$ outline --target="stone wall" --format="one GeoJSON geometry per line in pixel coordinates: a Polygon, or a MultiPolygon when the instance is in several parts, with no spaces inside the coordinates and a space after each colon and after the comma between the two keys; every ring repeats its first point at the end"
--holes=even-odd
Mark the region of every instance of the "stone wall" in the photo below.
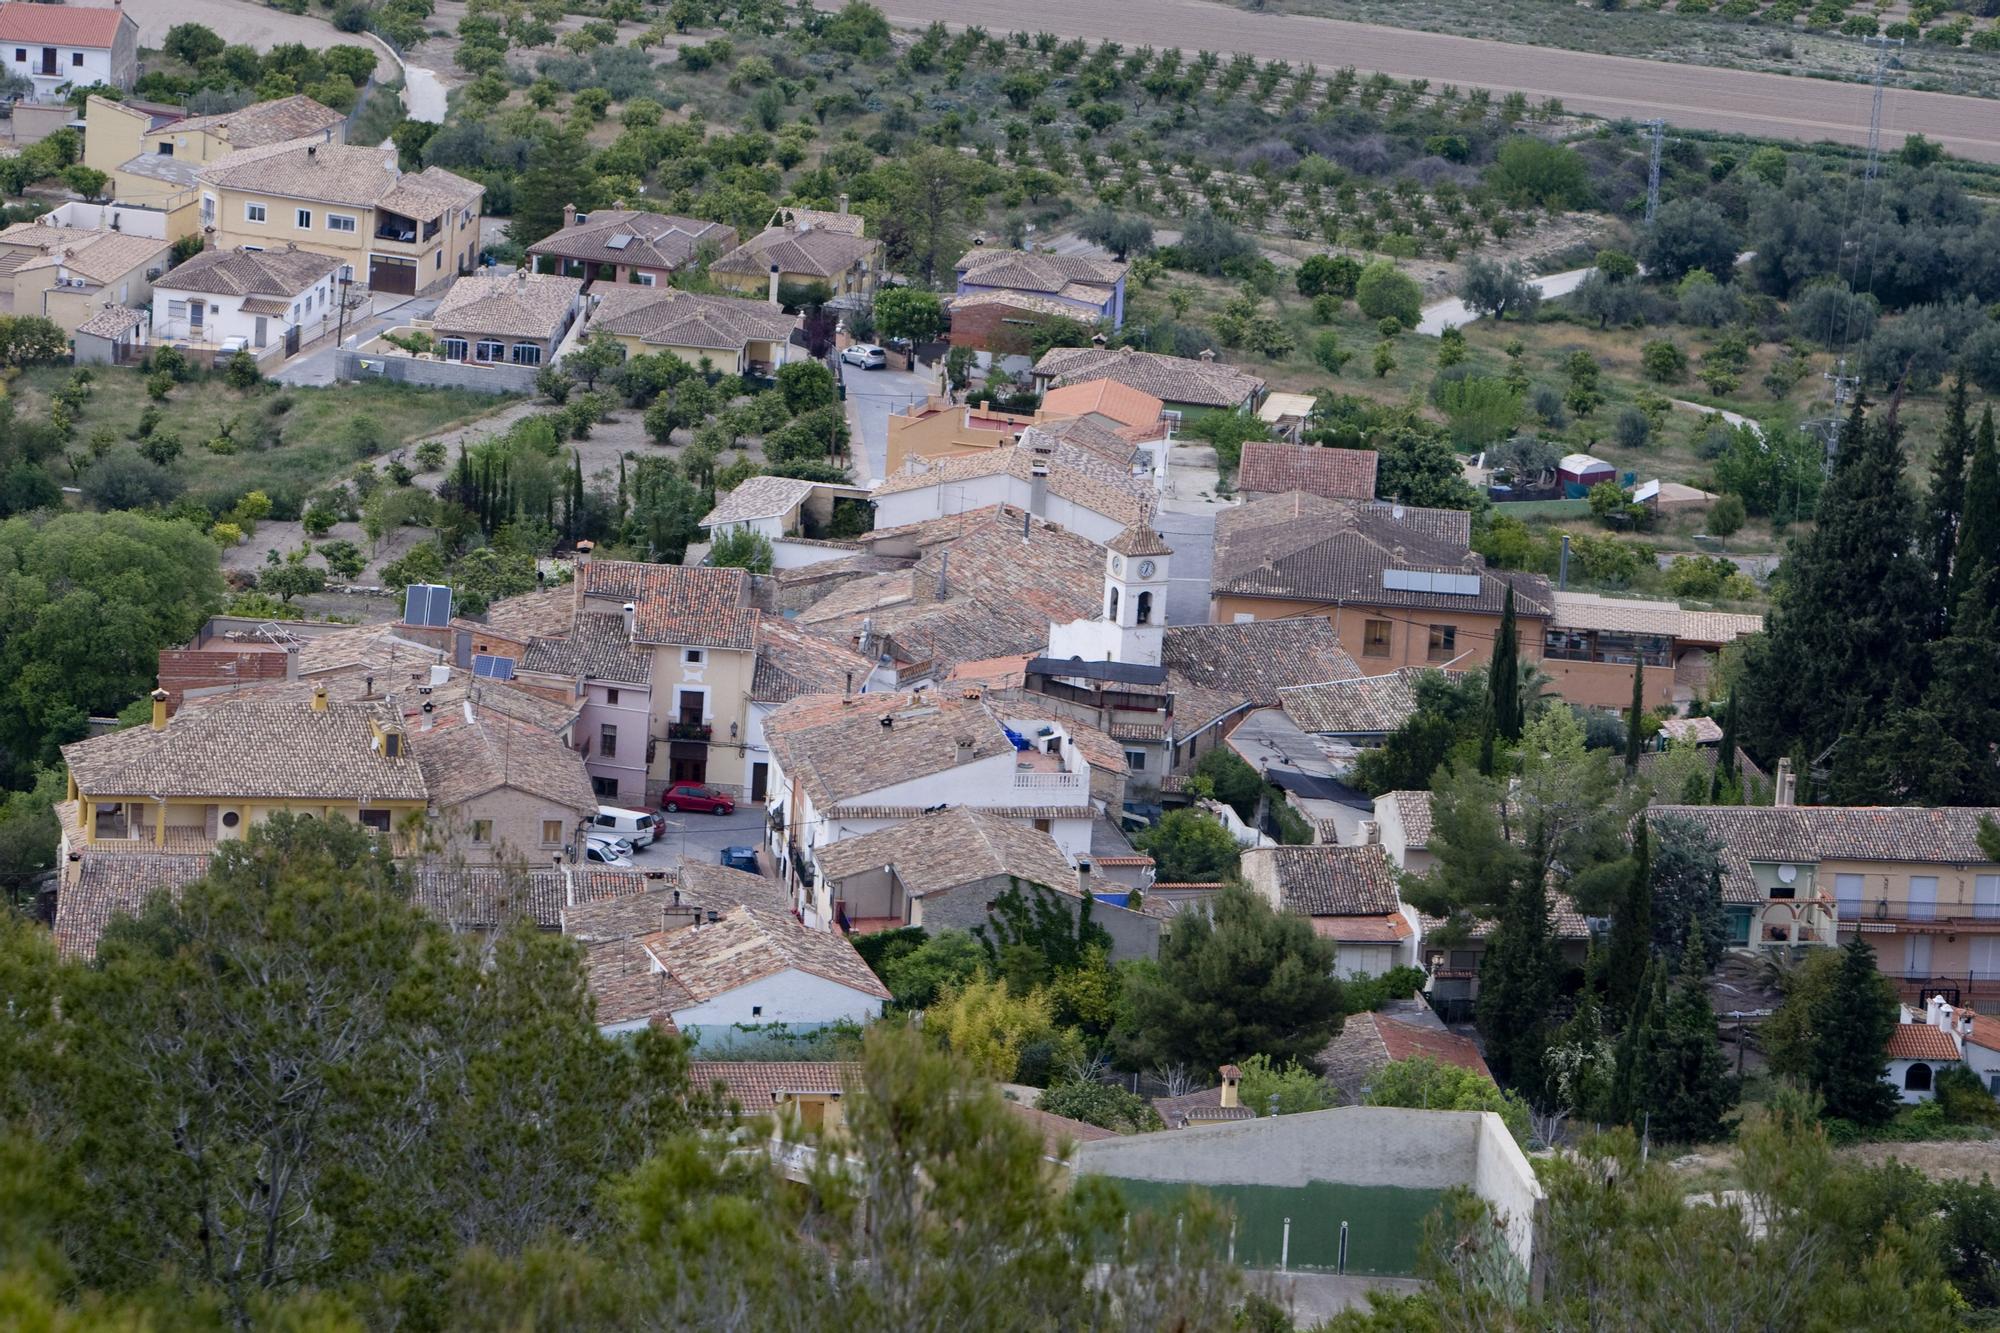
{"type": "Polygon", "coordinates": [[[420,359],[399,353],[382,354],[343,348],[336,352],[336,376],[342,380],[384,379],[397,383],[440,388],[458,388],[477,392],[534,394],[538,367],[503,365],[472,365],[456,362],[420,359]]]}

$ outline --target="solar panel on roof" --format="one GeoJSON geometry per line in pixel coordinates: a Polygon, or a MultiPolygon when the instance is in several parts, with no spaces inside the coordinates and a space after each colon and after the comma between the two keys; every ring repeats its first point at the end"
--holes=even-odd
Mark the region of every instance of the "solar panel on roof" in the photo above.
{"type": "Polygon", "coordinates": [[[636,239],[632,234],[620,233],[612,236],[606,243],[607,248],[615,250],[621,250],[629,246],[636,239]]]}
{"type": "Polygon", "coordinates": [[[489,654],[474,654],[472,668],[475,677],[506,681],[514,678],[515,659],[489,654]]]}
{"type": "Polygon", "coordinates": [[[441,627],[448,625],[451,619],[452,590],[448,585],[412,584],[406,586],[404,624],[441,627]]]}

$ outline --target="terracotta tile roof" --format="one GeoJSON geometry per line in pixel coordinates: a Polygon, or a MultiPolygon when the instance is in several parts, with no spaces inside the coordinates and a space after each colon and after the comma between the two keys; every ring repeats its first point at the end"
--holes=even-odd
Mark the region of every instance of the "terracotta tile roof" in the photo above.
{"type": "Polygon", "coordinates": [[[1541,575],[1486,570],[1484,559],[1469,548],[1469,515],[1463,511],[1432,509],[1382,502],[1332,501],[1293,490],[1221,512],[1217,519],[1213,590],[1216,595],[1268,596],[1338,605],[1383,606],[1499,614],[1508,586],[1514,587],[1519,614],[1546,617],[1552,593],[1541,575]],[[1394,570],[1469,575],[1478,580],[1476,593],[1449,593],[1388,587],[1387,573],[1394,570]]]}
{"type": "Polygon", "coordinates": [[[1137,351],[1131,348],[1090,348],[1053,348],[1037,361],[1033,374],[1051,378],[1055,387],[1107,376],[1170,403],[1234,409],[1246,405],[1264,388],[1264,380],[1227,364],[1137,351]]]}
{"type": "Polygon", "coordinates": [[[579,278],[523,272],[458,277],[435,310],[431,320],[439,334],[502,335],[550,340],[562,329],[576,307],[583,283],[579,278]]]}
{"type": "Polygon", "coordinates": [[[166,241],[106,228],[88,232],[84,236],[47,247],[42,254],[27,258],[14,268],[17,274],[44,268],[57,268],[99,284],[111,283],[156,260],[163,266],[169,245],[166,241]]]}
{"type": "Polygon", "coordinates": [[[1387,793],[1403,829],[1406,849],[1423,850],[1428,849],[1433,835],[1433,797],[1430,791],[1399,790],[1387,793]]]}
{"type": "Polygon", "coordinates": [[[289,248],[256,252],[245,250],[207,250],[178,266],[154,282],[155,290],[162,289],[226,295],[265,295],[292,299],[341,267],[343,261],[327,255],[289,248]]]}
{"type": "Polygon", "coordinates": [[[302,94],[260,102],[232,111],[180,120],[165,128],[172,134],[211,133],[226,140],[231,147],[238,150],[288,142],[323,132],[343,123],[345,115],[302,94]]]}
{"type": "Polygon", "coordinates": [[[477,618],[459,617],[454,622],[475,631],[487,630],[523,642],[531,636],[557,637],[569,633],[576,606],[574,585],[555,585],[492,602],[484,615],[477,618]]]}
{"type": "Polygon", "coordinates": [[[1036,253],[1004,248],[977,248],[960,258],[954,266],[961,284],[1014,290],[1047,295],[1063,294],[1080,285],[1089,295],[1084,299],[1108,300],[1114,287],[1125,277],[1129,267],[1126,263],[1087,257],[1036,253]]]}
{"type": "Polygon", "coordinates": [[[1039,433],[1048,439],[1089,451],[1115,465],[1129,468],[1138,443],[1164,435],[1165,427],[1157,424],[1152,428],[1113,428],[1092,417],[1078,417],[1066,419],[1045,419],[1033,423],[1039,433]]]}
{"type": "Polygon", "coordinates": [[[279,143],[234,151],[201,168],[197,177],[208,184],[271,195],[360,208],[382,207],[420,221],[429,221],[450,207],[476,204],[484,187],[434,166],[417,173],[400,173],[395,147],[318,144],[279,143]]]}
{"type": "Polygon", "coordinates": [[[1082,319],[1089,314],[1073,303],[1038,294],[1003,289],[977,292],[945,297],[945,306],[953,312],[991,306],[998,306],[1044,317],[1082,319]]]}
{"type": "Polygon", "coordinates": [[[718,499],[715,505],[699,522],[702,527],[712,527],[721,524],[742,523],[764,518],[783,518],[812,495],[817,483],[794,478],[760,475],[748,479],[718,499]]]}
{"type": "Polygon", "coordinates": [[[817,227],[806,230],[769,228],[715,260],[710,271],[766,277],[773,264],[783,273],[829,279],[841,276],[860,263],[874,259],[883,250],[880,242],[817,227]]]}
{"type": "Polygon", "coordinates": [[[1378,457],[1374,450],[1334,448],[1250,440],[1243,445],[1236,485],[1241,492],[1271,494],[1298,491],[1328,499],[1374,500],[1378,457]]]}
{"type": "Polygon", "coordinates": [[[1049,391],[1043,396],[1043,412],[1068,416],[1098,415],[1112,419],[1127,427],[1151,426],[1160,420],[1165,404],[1157,397],[1108,377],[1069,384],[1049,391]]]}
{"type": "Polygon", "coordinates": [[[687,1008],[693,999],[672,975],[655,967],[653,958],[637,939],[617,939],[586,948],[586,981],[594,1005],[596,1022],[600,1025],[624,1024],[644,1019],[671,1025],[674,1010],[687,1008]]]}
{"type": "Polygon", "coordinates": [[[1342,943],[1394,943],[1411,937],[1415,931],[1401,914],[1392,913],[1381,915],[1337,915],[1312,917],[1312,924],[1315,935],[1342,943]]]}
{"type": "Polygon", "coordinates": [[[1961,1059],[1959,1047],[1950,1034],[1928,1023],[1898,1023],[1890,1036],[1885,1053],[1886,1058],[1942,1062],[1955,1062],[1961,1059]]]}
{"type": "Polygon", "coordinates": [[[1046,469],[1047,493],[1073,502],[1111,521],[1127,525],[1143,522],[1153,515],[1155,499],[1154,487],[1094,451],[1047,439],[1033,426],[1024,430],[1019,444],[930,459],[912,456],[901,470],[885,479],[873,491],[879,497],[959,485],[976,479],[1004,475],[1029,484],[1035,480],[1037,467],[1046,469]]]}
{"type": "Polygon", "coordinates": [[[1043,1111],[1023,1102],[1008,1100],[1003,1103],[1007,1111],[1036,1131],[1042,1139],[1046,1156],[1055,1157],[1061,1152],[1064,1144],[1094,1141],[1119,1137],[1117,1132],[1086,1122],[1043,1111]]]}
{"type": "MultiPolygon", "coordinates": [[[[1090,820],[1097,814],[1094,806],[982,806],[977,807],[986,814],[1012,820],[1090,820]]],[[[918,806],[889,806],[835,805],[825,812],[826,818],[857,820],[911,820],[932,812],[932,807],[918,806]]]]}
{"type": "Polygon", "coordinates": [[[36,3],[0,3],[0,41],[32,43],[108,50],[117,42],[120,27],[126,16],[120,8],[36,3]]]}
{"type": "Polygon", "coordinates": [[[1222,1088],[1218,1087],[1198,1090],[1176,1097],[1161,1097],[1152,1099],[1152,1106],[1169,1128],[1182,1128],[1189,1124],[1254,1119],[1258,1113],[1248,1106],[1225,1107],[1221,1105],[1222,1088]]]}
{"type": "Polygon", "coordinates": [[[810,928],[788,915],[747,906],[736,906],[716,921],[693,928],[651,934],[636,941],[696,1005],[787,969],[802,971],[883,1001],[890,999],[889,992],[843,936],[810,928]]]}
{"type": "Polygon", "coordinates": [[[432,731],[414,733],[411,748],[421,766],[434,803],[443,811],[502,787],[529,793],[561,806],[582,818],[594,814],[597,806],[581,754],[542,728],[524,725],[483,706],[474,707],[474,721],[466,722],[462,714],[446,714],[432,731]]]}
{"type": "Polygon", "coordinates": [[[633,647],[624,630],[622,613],[586,612],[576,616],[575,628],[561,638],[531,638],[517,667],[521,671],[644,686],[650,682],[651,654],[633,647]]]}
{"type": "Polygon", "coordinates": [[[1073,894],[1077,888],[1077,872],[1050,835],[1027,825],[966,807],[955,807],[885,829],[841,840],[813,852],[822,874],[835,882],[857,873],[891,867],[906,891],[916,897],[946,892],[969,883],[1005,875],[1073,894]]]}
{"type": "Polygon", "coordinates": [[[1763,616],[1683,610],[1674,602],[1651,599],[1618,598],[1563,590],[1552,592],[1551,628],[1663,635],[1686,641],[1722,644],[1741,636],[1762,632],[1763,616]]]}
{"type": "Polygon", "coordinates": [[[1833,859],[1952,865],[1992,865],[1977,843],[1981,816],[2000,818],[2000,807],[1748,807],[1660,805],[1646,811],[1656,830],[1661,819],[1690,820],[1723,848],[1723,885],[1725,902],[1756,903],[1765,899],[1751,871],[1751,863],[1812,863],[1833,859]]]}
{"type": "Polygon", "coordinates": [[[1401,905],[1392,865],[1379,845],[1343,846],[1318,844],[1249,849],[1244,856],[1268,862],[1282,908],[1310,916],[1355,916],[1378,917],[1397,912],[1401,905]]]}
{"type": "Polygon", "coordinates": [[[1012,654],[999,657],[962,662],[952,667],[947,676],[948,681],[955,684],[978,684],[993,689],[1019,688],[1025,684],[1026,666],[1032,656],[1025,654],[1012,654]]]}
{"type": "MultiPolygon", "coordinates": [[[[1092,767],[1120,776],[1126,776],[1130,770],[1123,745],[1112,734],[1073,719],[1066,719],[1065,725],[1078,750],[1092,767]]],[[[1164,740],[1164,728],[1120,725],[1117,737],[1137,740],[1164,740]],[[1134,735],[1145,732],[1157,733],[1152,735],[1134,735]]]]}
{"type": "Polygon", "coordinates": [[[1448,679],[1456,679],[1462,672],[1439,672],[1436,668],[1406,667],[1378,676],[1359,676],[1291,687],[1281,691],[1279,702],[1294,724],[1304,732],[1370,735],[1392,732],[1416,712],[1416,687],[1424,677],[1434,672],[1448,679]]]}
{"type": "Polygon", "coordinates": [[[859,1062],[809,1062],[787,1061],[755,1062],[689,1061],[688,1082],[691,1089],[705,1092],[719,1086],[724,1099],[739,1106],[748,1115],[768,1111],[776,1102],[794,1095],[837,1095],[860,1083],[861,1069],[859,1062]]]}
{"type": "MultiPolygon", "coordinates": [[[[689,294],[670,287],[617,286],[603,293],[591,321],[591,329],[636,338],[651,344],[741,353],[750,341],[785,342],[799,325],[799,318],[761,300],[738,296],[689,294]]],[[[721,369],[733,370],[733,362],[721,369]]]]}
{"type": "Polygon", "coordinates": [[[1311,682],[1344,679],[1359,675],[1359,669],[1341,647],[1331,623],[1323,617],[1300,617],[1222,625],[1168,626],[1163,641],[1163,659],[1175,691],[1177,731],[1185,695],[1197,689],[1210,690],[1260,706],[1277,706],[1284,689],[1311,682]]]}
{"type": "Polygon", "coordinates": [[[636,604],[634,643],[698,646],[747,651],[754,647],[758,613],[749,607],[750,579],[744,570],[694,568],[625,561],[590,561],[584,568],[584,595],[628,599],[636,604]]]}
{"type": "Polygon", "coordinates": [[[775,710],[765,722],[766,739],[786,776],[800,784],[821,812],[876,791],[1015,751],[998,718],[983,701],[946,697],[934,691],[923,694],[816,695],[799,698],[775,710]]]}
{"type": "Polygon", "coordinates": [[[1690,740],[1697,744],[1719,744],[1724,730],[1712,717],[1703,716],[1692,718],[1671,718],[1662,723],[1661,729],[1664,734],[1679,740],[1690,740]]]}
{"type": "Polygon", "coordinates": [[[848,693],[865,685],[876,663],[832,641],[803,631],[781,617],[761,617],[757,632],[757,660],[749,698],[762,703],[783,703],[802,695],[848,693]]]}
{"type": "Polygon", "coordinates": [[[1329,1080],[1350,1096],[1356,1096],[1385,1065],[1394,1061],[1423,1057],[1443,1064],[1471,1070],[1490,1080],[1492,1076],[1475,1042],[1452,1032],[1408,1022],[1380,1013],[1349,1014],[1338,1037],[1322,1052],[1318,1062],[1329,1080]]]}
{"type": "Polygon", "coordinates": [[[78,326],[77,332],[84,335],[115,339],[145,323],[145,314],[126,306],[112,305],[104,308],[78,326]]]}
{"type": "Polygon", "coordinates": [[[1115,536],[1106,546],[1110,551],[1134,558],[1149,556],[1169,556],[1174,553],[1157,531],[1145,524],[1134,524],[1115,536]]]}
{"type": "Polygon", "coordinates": [[[772,216],[769,226],[794,230],[828,230],[854,237],[862,237],[865,231],[865,220],[860,214],[838,211],[829,211],[782,205],[772,216]]]}
{"type": "Polygon", "coordinates": [[[588,221],[558,230],[530,247],[527,253],[602,263],[673,270],[689,262],[704,242],[725,251],[738,243],[737,230],[723,224],[664,214],[629,210],[600,210],[588,214],[588,221]],[[625,245],[615,247],[608,243],[618,235],[628,238],[625,245]]]}
{"type": "Polygon", "coordinates": [[[525,917],[546,930],[557,927],[567,888],[564,871],[548,866],[536,868],[458,865],[422,865],[409,873],[411,901],[455,930],[493,930],[525,917]]]}
{"type": "Polygon", "coordinates": [[[301,701],[275,702],[248,696],[216,699],[175,713],[161,731],[141,725],[63,746],[63,755],[80,790],[93,797],[256,798],[342,801],[427,799],[428,791],[416,757],[386,758],[376,747],[370,724],[382,716],[375,705],[330,701],[322,712],[301,701]]]}
{"type": "Polygon", "coordinates": [[[560,909],[558,923],[563,933],[592,944],[647,935],[685,922],[685,912],[721,913],[744,904],[780,914],[790,911],[785,889],[776,881],[725,866],[692,861],[664,870],[615,869],[584,864],[571,868],[574,885],[571,900],[560,909]]]}
{"type": "Polygon", "coordinates": [[[65,957],[93,959],[102,932],[114,914],[137,915],[154,892],[163,889],[177,890],[206,876],[212,858],[206,854],[168,854],[124,851],[104,851],[85,847],[72,882],[58,890],[53,928],[56,944],[65,957]]]}

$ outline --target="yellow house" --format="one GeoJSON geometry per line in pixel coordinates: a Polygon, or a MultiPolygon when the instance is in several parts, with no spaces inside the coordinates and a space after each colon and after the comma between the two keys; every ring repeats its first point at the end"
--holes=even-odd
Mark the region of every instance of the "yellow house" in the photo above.
{"type": "Polygon", "coordinates": [[[346,124],[344,115],[301,94],[214,115],[189,117],[182,110],[143,103],[120,103],[92,95],[86,102],[84,164],[111,176],[115,199],[130,205],[160,209],[169,215],[168,239],[192,235],[201,225],[197,172],[232,152],[287,143],[345,144],[346,124]]]}
{"type": "Polygon", "coordinates": [[[746,1117],[769,1116],[778,1122],[775,1128],[781,1137],[786,1130],[839,1131],[845,1124],[843,1101],[846,1089],[860,1084],[860,1064],[841,1062],[785,1062],[689,1061],[688,1083],[691,1091],[716,1094],[723,1104],[746,1117]]]}
{"type": "Polygon", "coordinates": [[[201,222],[213,248],[277,249],[287,244],[342,259],[345,275],[377,292],[414,294],[440,288],[474,267],[479,249],[478,220],[485,187],[433,166],[412,174],[400,171],[395,148],[289,142],[232,152],[197,170],[201,222]]]}
{"type": "Polygon", "coordinates": [[[836,212],[782,208],[768,228],[711,263],[708,274],[717,284],[747,293],[770,293],[775,300],[772,285],[825,287],[832,296],[872,295],[881,274],[883,245],[862,235],[863,219],[846,211],[836,212]]]}
{"type": "Polygon", "coordinates": [[[109,842],[183,853],[210,850],[279,812],[342,817],[400,840],[405,817],[421,817],[429,801],[425,781],[399,719],[376,704],[331,701],[322,685],[307,700],[258,698],[221,699],[168,717],[166,691],[154,691],[151,725],[113,732],[62,747],[69,770],[69,802],[80,850],[109,842]]]}
{"type": "Polygon", "coordinates": [[[169,242],[105,228],[80,228],[24,223],[0,231],[0,293],[9,297],[6,309],[15,315],[33,315],[51,319],[68,335],[108,306],[146,307],[151,301],[152,280],[167,269],[170,256],[169,242]]]}
{"type": "Polygon", "coordinates": [[[800,321],[774,304],[730,296],[695,295],[669,287],[624,285],[604,287],[586,328],[591,332],[604,332],[618,339],[629,357],[670,352],[695,366],[706,360],[717,372],[772,376],[778,367],[806,350],[789,342],[800,321]]]}

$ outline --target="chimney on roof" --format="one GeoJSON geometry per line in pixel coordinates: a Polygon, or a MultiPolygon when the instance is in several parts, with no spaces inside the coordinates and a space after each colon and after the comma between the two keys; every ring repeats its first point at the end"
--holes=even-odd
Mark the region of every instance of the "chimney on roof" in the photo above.
{"type": "Polygon", "coordinates": [[[635,628],[636,612],[636,605],[632,602],[626,602],[621,609],[624,631],[628,639],[633,633],[635,628]]]}
{"type": "Polygon", "coordinates": [[[422,704],[421,711],[420,732],[430,732],[434,726],[434,712],[435,706],[432,701],[427,700],[422,704]]]}
{"type": "Polygon", "coordinates": [[[962,765],[971,761],[975,750],[975,742],[970,736],[958,736],[955,742],[955,764],[962,765]]]}
{"type": "Polygon", "coordinates": [[[779,295],[781,274],[779,265],[772,263],[769,268],[767,298],[770,304],[776,305],[780,304],[779,295]]]}
{"type": "Polygon", "coordinates": [[[575,226],[577,211],[576,206],[572,203],[567,203],[563,209],[563,226],[567,228],[575,226]]]}
{"type": "Polygon", "coordinates": [[[1781,758],[1778,762],[1775,779],[1774,807],[1787,808],[1795,805],[1795,795],[1796,781],[1790,758],[1781,758]]]}
{"type": "Polygon", "coordinates": [[[328,692],[324,683],[316,683],[313,688],[311,702],[311,711],[315,713],[326,713],[328,704],[328,692]]]}
{"type": "Polygon", "coordinates": [[[1222,1079],[1220,1106],[1226,1109],[1233,1109],[1240,1105],[1239,1089],[1242,1073],[1239,1067],[1233,1064],[1227,1064],[1220,1067],[1219,1071],[1222,1079]]]}
{"type": "Polygon", "coordinates": [[[842,215],[846,215],[849,211],[849,195],[843,192],[838,196],[837,205],[837,212],[842,215]]]}
{"type": "Polygon", "coordinates": [[[1198,359],[1205,363],[1212,363],[1216,358],[1216,354],[1212,348],[1203,348],[1198,355],[1198,359]]]}
{"type": "Polygon", "coordinates": [[[166,728],[168,717],[168,694],[163,688],[156,688],[150,695],[152,705],[151,720],[151,728],[157,732],[166,728]]]}
{"type": "Polygon", "coordinates": [[[317,145],[308,145],[306,149],[306,156],[309,163],[316,163],[317,159],[317,145]]]}

